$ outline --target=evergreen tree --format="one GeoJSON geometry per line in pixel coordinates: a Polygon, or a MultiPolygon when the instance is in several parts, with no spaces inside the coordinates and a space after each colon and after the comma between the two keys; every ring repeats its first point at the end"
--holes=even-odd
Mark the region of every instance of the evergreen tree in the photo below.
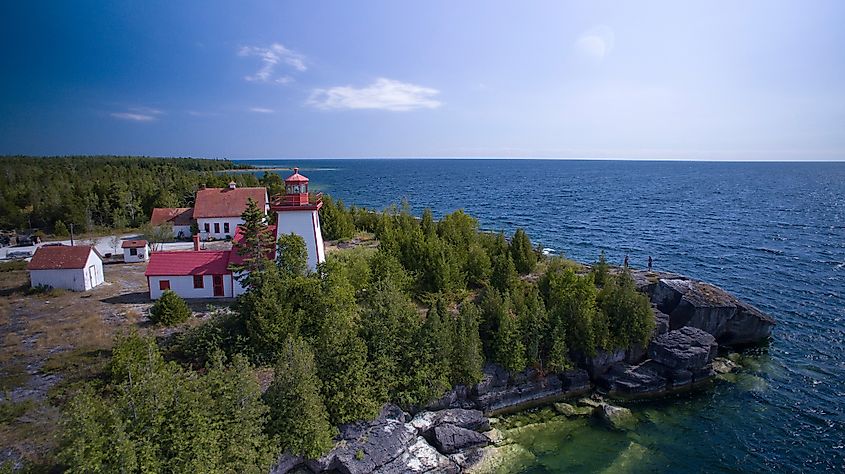
{"type": "Polygon", "coordinates": [[[512,258],[503,235],[499,234],[491,259],[492,263],[492,273],[490,279],[491,285],[502,293],[506,293],[513,287],[517,279],[516,269],[512,258]]]}
{"type": "Polygon", "coordinates": [[[296,293],[293,285],[294,279],[285,275],[276,266],[270,266],[263,270],[250,274],[250,284],[244,293],[239,295],[235,303],[235,309],[242,319],[245,332],[255,360],[261,362],[273,360],[278,349],[287,336],[300,334],[302,323],[302,313],[295,311],[292,298],[296,295],[300,297],[309,294],[302,289],[303,285],[298,285],[296,293]]]}
{"type": "Polygon", "coordinates": [[[526,351],[525,357],[528,364],[537,366],[541,366],[541,355],[543,343],[543,338],[547,331],[547,321],[545,308],[536,285],[527,285],[518,292],[521,297],[521,301],[517,308],[517,312],[521,326],[521,330],[522,338],[526,351]]]}
{"type": "Polygon", "coordinates": [[[478,244],[471,244],[467,253],[467,260],[465,270],[467,281],[470,285],[478,287],[482,286],[489,281],[492,271],[491,261],[489,256],[485,250],[478,244]]]}
{"type": "Polygon", "coordinates": [[[346,209],[342,200],[335,201],[329,196],[323,195],[323,204],[320,214],[320,221],[322,230],[324,235],[327,240],[338,240],[351,238],[355,232],[355,226],[350,212],[346,209]]]}
{"type": "Polygon", "coordinates": [[[615,348],[627,348],[635,344],[645,346],[653,333],[655,325],[653,313],[647,296],[637,291],[635,283],[628,270],[614,278],[610,277],[599,294],[598,299],[601,310],[606,317],[606,323],[608,327],[609,344],[615,348]]]}
{"type": "Polygon", "coordinates": [[[319,392],[321,383],[317,376],[313,353],[307,343],[302,339],[289,336],[282,346],[279,358],[274,370],[274,379],[264,395],[264,399],[269,408],[268,432],[278,437],[282,451],[298,456],[317,458],[329,450],[333,446],[332,439],[335,430],[329,423],[327,411],[319,392]]]}
{"type": "Polygon", "coordinates": [[[411,341],[420,324],[417,311],[413,302],[394,279],[388,277],[377,281],[371,285],[362,319],[362,333],[367,345],[375,396],[380,403],[384,403],[395,397],[398,388],[405,385],[408,372],[403,365],[410,359],[407,341],[411,341]]]}
{"type": "Polygon", "coordinates": [[[250,286],[250,276],[263,270],[268,266],[268,254],[273,254],[273,235],[269,232],[264,211],[258,207],[255,201],[249,198],[247,202],[247,207],[241,216],[244,223],[240,225],[243,238],[234,244],[234,249],[243,261],[239,264],[231,264],[230,268],[233,272],[235,278],[245,286],[250,286]]]}
{"type": "Polygon", "coordinates": [[[519,372],[525,369],[526,365],[525,354],[525,348],[521,340],[519,328],[519,323],[516,319],[515,315],[510,311],[510,302],[508,297],[504,297],[503,308],[507,309],[501,312],[498,328],[495,336],[493,350],[493,360],[511,372],[519,372]]]}
{"type": "Polygon", "coordinates": [[[167,326],[184,322],[188,320],[192,313],[186,302],[174,292],[167,289],[157,301],[153,305],[150,310],[149,317],[153,323],[167,326]]]}
{"type": "Polygon", "coordinates": [[[601,250],[599,258],[597,262],[593,266],[591,271],[593,274],[594,280],[596,285],[602,286],[606,283],[608,276],[609,270],[609,266],[607,262],[604,250],[601,250]]]}
{"type": "Polygon", "coordinates": [[[308,269],[307,264],[307,253],[304,239],[300,236],[293,233],[280,236],[277,242],[278,253],[276,259],[276,264],[279,268],[282,274],[286,276],[298,276],[305,275],[308,269]]]}
{"type": "Polygon", "coordinates": [[[260,399],[260,389],[244,359],[238,357],[230,368],[217,361],[205,376],[186,371],[173,362],[164,363],[153,341],[133,334],[118,340],[115,349],[117,353],[127,355],[135,353],[138,357],[114,370],[112,384],[106,392],[110,399],[97,394],[89,387],[84,388],[70,401],[62,416],[62,439],[59,458],[69,472],[266,472],[274,458],[274,444],[264,432],[267,409],[260,399]]]}
{"type": "Polygon", "coordinates": [[[432,212],[430,208],[426,208],[423,213],[420,223],[420,225],[424,238],[429,239],[436,235],[436,224],[435,224],[432,212]]]}
{"type": "Polygon", "coordinates": [[[537,256],[527,235],[523,229],[518,228],[510,244],[510,252],[517,272],[521,274],[527,274],[533,271],[537,261],[537,256]]]}
{"type": "Polygon", "coordinates": [[[332,424],[337,425],[361,419],[370,419],[376,415],[379,406],[373,395],[372,378],[367,365],[367,347],[358,333],[359,316],[353,288],[345,274],[345,269],[339,265],[328,265],[321,269],[322,277],[321,290],[311,316],[319,318],[313,343],[317,360],[319,378],[323,381],[323,398],[332,424]]]}
{"type": "Polygon", "coordinates": [[[54,226],[54,235],[60,237],[69,236],[69,230],[62,220],[57,220],[54,226]]]}
{"type": "Polygon", "coordinates": [[[557,333],[563,332],[566,336],[566,346],[571,350],[578,350],[590,355],[595,354],[596,347],[602,345],[601,334],[596,334],[596,289],[591,276],[581,277],[575,274],[572,268],[565,268],[557,267],[549,270],[542,278],[540,282],[546,301],[546,307],[550,318],[560,324],[563,328],[556,328],[557,333]]]}
{"type": "Polygon", "coordinates": [[[482,377],[482,369],[484,361],[479,333],[479,323],[480,313],[477,306],[470,301],[465,301],[461,306],[458,320],[455,329],[454,348],[452,354],[452,383],[470,386],[480,381],[482,377]]]}

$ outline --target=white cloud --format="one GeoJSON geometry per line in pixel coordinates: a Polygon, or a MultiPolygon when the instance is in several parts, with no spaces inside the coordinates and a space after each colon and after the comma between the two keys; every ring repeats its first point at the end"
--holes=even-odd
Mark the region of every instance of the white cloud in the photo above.
{"type": "Polygon", "coordinates": [[[257,113],[267,114],[271,114],[275,112],[273,109],[266,108],[262,107],[253,107],[249,109],[249,111],[257,113]]]}
{"type": "Polygon", "coordinates": [[[582,34],[575,42],[575,47],[579,54],[590,59],[600,61],[612,51],[615,40],[615,36],[613,30],[606,26],[598,26],[582,34]]]}
{"type": "Polygon", "coordinates": [[[373,84],[360,88],[349,86],[339,86],[326,89],[314,89],[307,103],[315,107],[323,109],[376,109],[394,111],[406,111],[423,108],[433,109],[439,107],[442,103],[432,98],[440,92],[436,89],[379,77],[373,84]]]}
{"type": "Polygon", "coordinates": [[[282,84],[286,84],[294,80],[289,76],[274,77],[275,71],[279,63],[284,63],[300,72],[306,71],[305,57],[302,55],[293,51],[278,43],[274,43],[269,47],[244,46],[239,50],[238,55],[244,57],[259,57],[262,63],[261,67],[254,74],[245,76],[244,79],[253,82],[272,82],[282,84]]]}
{"type": "Polygon", "coordinates": [[[158,116],[163,114],[163,111],[157,109],[146,107],[133,107],[124,112],[116,112],[110,113],[110,116],[119,119],[140,122],[148,122],[156,120],[158,116]]]}

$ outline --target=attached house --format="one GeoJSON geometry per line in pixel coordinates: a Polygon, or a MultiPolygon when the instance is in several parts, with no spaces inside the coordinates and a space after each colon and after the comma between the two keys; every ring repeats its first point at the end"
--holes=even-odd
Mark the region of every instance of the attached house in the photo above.
{"type": "Polygon", "coordinates": [[[230,182],[228,188],[208,188],[197,191],[195,203],[193,210],[193,217],[197,222],[202,240],[233,238],[238,225],[244,223],[240,216],[246,210],[248,199],[253,199],[265,214],[269,211],[269,201],[266,188],[262,187],[238,188],[234,182],[230,182]]]}
{"type": "Polygon", "coordinates": [[[66,289],[74,291],[87,291],[103,283],[104,279],[102,256],[91,246],[59,246],[46,246],[38,248],[27,266],[32,287],[42,286],[66,289]]]}
{"type": "MultiPolygon", "coordinates": [[[[170,290],[186,299],[231,298],[243,293],[244,289],[236,279],[238,275],[231,270],[231,265],[243,264],[243,258],[238,254],[235,246],[228,250],[200,250],[199,236],[194,236],[194,251],[165,251],[152,253],[145,273],[147,280],[151,299],[158,299],[165,291],[170,290]]],[[[275,256],[275,248],[269,248],[265,258],[272,260],[275,256]]],[[[241,241],[243,235],[238,227],[234,241],[235,245],[241,241]]],[[[275,235],[275,226],[269,226],[268,233],[275,235]]]]}
{"type": "Polygon", "coordinates": [[[150,251],[148,243],[146,240],[124,240],[121,246],[123,250],[124,258],[124,262],[131,263],[147,261],[150,251]]]}
{"type": "Polygon", "coordinates": [[[191,225],[193,218],[193,208],[156,208],[152,210],[151,223],[152,226],[158,226],[168,224],[172,225],[173,231],[173,237],[179,239],[186,239],[192,236],[191,225]]]}

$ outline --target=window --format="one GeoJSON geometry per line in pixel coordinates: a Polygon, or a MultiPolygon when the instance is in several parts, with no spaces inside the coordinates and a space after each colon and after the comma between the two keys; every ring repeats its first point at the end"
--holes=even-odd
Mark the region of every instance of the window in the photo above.
{"type": "Polygon", "coordinates": [[[204,230],[206,233],[210,232],[210,225],[209,223],[205,223],[204,226],[204,230]]]}
{"type": "Polygon", "coordinates": [[[224,222],[224,233],[229,233],[230,231],[230,225],[227,221],[225,224],[224,222]]]}
{"type": "Polygon", "coordinates": [[[169,290],[170,288],[170,284],[169,280],[160,280],[159,283],[159,289],[162,291],[169,290]]]}
{"type": "Polygon", "coordinates": [[[219,234],[220,232],[220,224],[218,223],[214,223],[214,232],[219,234]]]}
{"type": "Polygon", "coordinates": [[[204,288],[204,277],[201,275],[194,275],[193,278],[193,284],[195,289],[199,289],[204,288]]]}
{"type": "Polygon", "coordinates": [[[129,250],[129,254],[132,256],[136,256],[138,252],[137,253],[137,248],[130,248],[129,250]]]}

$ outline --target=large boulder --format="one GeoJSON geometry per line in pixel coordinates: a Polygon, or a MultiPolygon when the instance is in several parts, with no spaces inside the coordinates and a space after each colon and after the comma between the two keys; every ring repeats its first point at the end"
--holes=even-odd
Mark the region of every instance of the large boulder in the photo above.
{"type": "Polygon", "coordinates": [[[408,423],[415,428],[421,434],[426,434],[436,427],[442,424],[448,424],[475,431],[482,432],[490,429],[490,422],[480,410],[455,408],[433,412],[422,412],[418,414],[408,423]]]}
{"type": "Polygon", "coordinates": [[[727,345],[749,344],[763,340],[769,336],[775,323],[774,319],[753,307],[742,302],[720,288],[702,282],[680,278],[660,279],[651,294],[651,301],[659,311],[669,315],[669,328],[674,329],[689,326],[704,330],[715,337],[718,342],[727,345]]]}
{"type": "Polygon", "coordinates": [[[414,427],[405,423],[406,415],[395,406],[386,405],[376,420],[351,423],[340,427],[340,440],[330,452],[319,459],[307,461],[307,466],[314,472],[335,470],[345,474],[360,474],[373,472],[390,463],[408,451],[408,448],[417,440],[417,433],[414,427]]]}
{"type": "Polygon", "coordinates": [[[419,437],[401,455],[372,472],[379,474],[429,473],[457,474],[461,469],[456,462],[443,454],[427,443],[424,438],[419,437]]]}
{"type": "Polygon", "coordinates": [[[718,347],[713,336],[703,330],[692,327],[682,327],[682,328],[670,331],[655,338],[648,347],[649,356],[655,361],[672,369],[697,369],[705,366],[711,362],[717,353],[718,347]]]}
{"type": "Polygon", "coordinates": [[[601,403],[594,411],[594,415],[596,416],[609,427],[615,430],[629,430],[635,427],[637,423],[637,419],[629,409],[615,406],[605,403],[601,403]]]}
{"type": "Polygon", "coordinates": [[[608,370],[612,366],[626,359],[627,353],[626,349],[621,349],[609,351],[609,350],[598,349],[593,357],[582,352],[573,354],[574,359],[578,365],[586,368],[591,378],[595,378],[608,370]]]}
{"type": "Polygon", "coordinates": [[[486,446],[489,442],[489,438],[481,433],[449,424],[440,424],[433,429],[432,442],[439,452],[446,454],[454,454],[468,448],[476,448],[486,446]]]}
{"type": "Polygon", "coordinates": [[[487,363],[483,368],[482,380],[476,385],[474,391],[479,396],[485,395],[494,389],[507,386],[510,376],[507,370],[498,364],[487,363]]]}

